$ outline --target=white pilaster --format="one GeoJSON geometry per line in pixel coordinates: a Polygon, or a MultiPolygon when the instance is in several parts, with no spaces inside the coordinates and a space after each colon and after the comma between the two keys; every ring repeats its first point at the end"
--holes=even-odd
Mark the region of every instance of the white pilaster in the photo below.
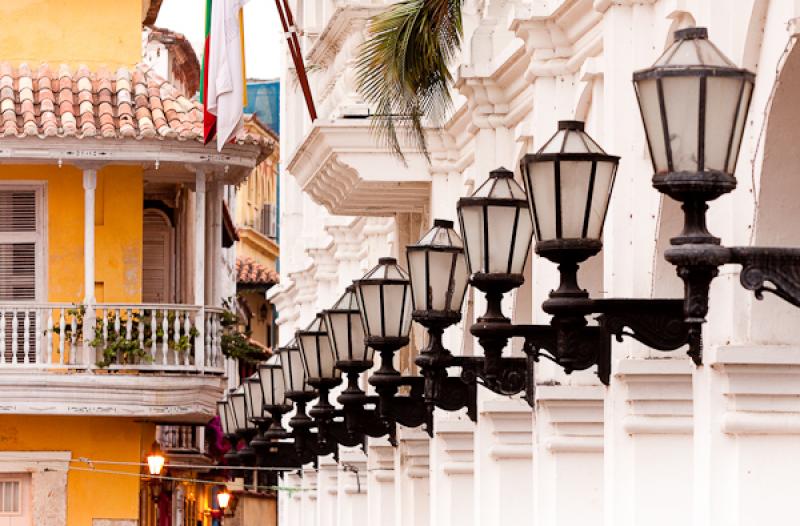
{"type": "Polygon", "coordinates": [[[533,411],[523,399],[493,398],[479,402],[479,416],[475,439],[475,502],[477,507],[476,524],[483,526],[506,526],[510,524],[528,524],[533,516],[533,496],[532,475],[533,445],[532,441],[533,411]]]}
{"type": "Polygon", "coordinates": [[[319,457],[319,464],[317,486],[317,526],[337,526],[338,505],[338,466],[331,457],[319,457]]]}
{"type": "Polygon", "coordinates": [[[692,365],[688,359],[628,359],[616,362],[606,406],[605,420],[605,489],[605,524],[623,526],[688,524],[691,518],[692,472],[692,365]]]}
{"type": "Polygon", "coordinates": [[[395,519],[395,476],[394,449],[385,438],[377,439],[370,438],[368,447],[367,464],[367,481],[368,485],[367,500],[367,512],[369,525],[396,526],[395,519]]]}
{"type": "Polygon", "coordinates": [[[430,488],[431,524],[438,526],[476,526],[474,498],[474,440],[475,424],[465,416],[441,415],[437,414],[434,436],[430,443],[430,471],[431,481],[430,488]]]}
{"type": "Polygon", "coordinates": [[[368,522],[367,509],[367,479],[366,475],[367,463],[366,455],[359,449],[340,448],[340,454],[338,480],[338,525],[345,526],[367,526],[368,522]]]}
{"type": "Polygon", "coordinates": [[[535,503],[535,525],[540,526],[575,525],[595,523],[603,516],[603,420],[605,387],[599,386],[539,385],[536,390],[536,458],[534,475],[535,503]]]}
{"type": "Polygon", "coordinates": [[[204,348],[205,344],[205,318],[203,308],[205,304],[205,234],[206,204],[206,172],[198,168],[195,172],[195,193],[194,244],[194,305],[200,308],[196,317],[195,327],[199,334],[195,337],[195,366],[202,369],[205,364],[204,348]]]}
{"type": "Polygon", "coordinates": [[[413,429],[398,427],[398,446],[395,450],[395,526],[428,526],[430,522],[430,503],[429,448],[430,440],[427,434],[419,428],[413,429]]]}

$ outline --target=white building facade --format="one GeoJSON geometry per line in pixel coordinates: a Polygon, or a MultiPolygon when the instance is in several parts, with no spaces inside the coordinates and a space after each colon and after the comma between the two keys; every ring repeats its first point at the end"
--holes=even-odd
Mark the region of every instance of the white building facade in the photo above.
{"type": "MultiPolygon", "coordinates": [[[[348,285],[386,255],[405,262],[405,248],[430,228],[434,218],[455,220],[457,198],[470,194],[497,166],[517,170],[523,155],[536,152],[555,131],[558,120],[585,120],[587,132],[609,153],[622,157],[605,225],[603,251],[581,267],[581,283],[596,297],[634,298],[683,297],[683,285],[662,253],[683,224],[680,205],[651,188],[652,167],[632,83],[633,71],[649,67],[670,43],[675,29],[707,26],[710,38],[734,63],[757,74],[736,173],[737,189],[710,204],[709,229],[727,245],[799,246],[800,149],[792,126],[800,123],[800,51],[794,48],[800,28],[800,0],[464,0],[464,44],[455,71],[454,108],[442,129],[430,130],[431,163],[409,149],[405,165],[375,141],[368,119],[350,118],[366,106],[355,87],[355,61],[370,17],[385,7],[389,0],[292,0],[319,116],[312,124],[290,59],[282,77],[281,284],[271,292],[283,341],[334,302],[348,285]]],[[[304,490],[280,497],[280,526],[422,526],[581,525],[589,523],[622,526],[692,524],[696,526],[787,524],[795,521],[800,481],[800,310],[769,294],[760,302],[739,284],[738,267],[728,266],[712,284],[703,365],[695,366],[682,349],[664,353],[629,340],[613,343],[610,386],[603,386],[592,369],[567,375],[551,362],[537,363],[533,409],[520,397],[503,397],[479,387],[477,423],[462,414],[437,411],[433,438],[418,429],[400,429],[397,447],[371,438],[365,454],[353,450],[285,478],[284,483],[304,490]]],[[[524,283],[503,305],[516,323],[548,323],[540,305],[558,282],[557,266],[531,252],[524,283]]],[[[446,331],[445,344],[454,354],[480,355],[483,351],[467,330],[486,305],[482,295],[470,288],[460,324],[446,331]]],[[[424,330],[415,325],[409,350],[399,353],[398,369],[413,374],[413,356],[424,343],[424,330]]],[[[523,356],[517,344],[505,353],[523,356]]]]}

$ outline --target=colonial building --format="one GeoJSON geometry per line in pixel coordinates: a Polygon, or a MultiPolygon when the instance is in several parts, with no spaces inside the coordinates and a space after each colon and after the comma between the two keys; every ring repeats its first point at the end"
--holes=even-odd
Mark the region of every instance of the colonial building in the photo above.
{"type": "MultiPolygon", "coordinates": [[[[3,2],[0,14],[9,24],[0,37],[0,105],[2,109],[0,148],[0,459],[0,516],[13,525],[130,525],[152,518],[154,502],[144,496],[144,459],[157,436],[167,447],[190,456],[202,451],[203,433],[192,426],[206,424],[215,414],[215,402],[226,386],[226,371],[236,372],[224,355],[221,343],[223,300],[235,291],[233,250],[224,248],[227,187],[241,182],[276,146],[273,138],[243,132],[220,153],[202,144],[202,111],[197,103],[142,61],[142,24],[153,24],[161,2],[147,0],[46,2],[3,2]]],[[[211,490],[205,486],[172,500],[186,524],[209,520],[211,490]]]]}
{"type": "MultiPolygon", "coordinates": [[[[281,282],[270,294],[278,309],[282,345],[338,299],[344,288],[385,256],[394,256],[405,265],[405,245],[416,242],[436,218],[456,220],[456,201],[481,185],[500,165],[517,171],[523,155],[538,151],[555,132],[559,119],[584,121],[587,132],[608,152],[621,158],[603,234],[604,249],[581,267],[581,282],[595,298],[683,298],[683,284],[663,254],[684,219],[678,204],[651,187],[653,170],[632,80],[633,72],[650,67],[672,42],[676,29],[707,26],[709,38],[733,63],[756,74],[736,172],[737,190],[710,203],[709,228],[727,245],[798,246],[799,161],[795,126],[800,120],[800,51],[796,50],[800,4],[792,1],[736,0],[464,0],[464,44],[453,66],[455,105],[442,128],[428,130],[430,162],[407,145],[405,165],[374,139],[365,105],[355,86],[358,46],[365,38],[367,21],[390,1],[294,0],[292,4],[320,119],[311,124],[291,60],[287,59],[282,80],[281,282]]],[[[280,521],[283,526],[400,526],[603,525],[624,526],[692,524],[696,526],[786,524],[796,513],[800,463],[798,309],[772,295],[759,302],[739,284],[739,267],[725,266],[711,286],[703,365],[695,365],[682,348],[668,352],[655,351],[629,338],[613,344],[609,386],[602,385],[593,369],[568,374],[547,360],[536,364],[532,407],[519,397],[501,397],[479,386],[477,420],[436,410],[433,438],[418,429],[400,428],[396,447],[371,438],[365,452],[341,450],[338,464],[330,457],[284,477],[284,485],[304,490],[280,493],[280,521]]],[[[504,307],[516,323],[549,323],[540,306],[559,281],[556,265],[532,252],[527,259],[524,285],[505,298],[504,307]]],[[[461,323],[445,332],[445,346],[457,355],[480,355],[484,350],[466,330],[486,308],[483,296],[469,288],[461,323]]],[[[400,353],[399,369],[409,375],[425,332],[415,325],[409,350],[400,353]]],[[[506,356],[523,356],[517,346],[508,347],[506,356]]]]}

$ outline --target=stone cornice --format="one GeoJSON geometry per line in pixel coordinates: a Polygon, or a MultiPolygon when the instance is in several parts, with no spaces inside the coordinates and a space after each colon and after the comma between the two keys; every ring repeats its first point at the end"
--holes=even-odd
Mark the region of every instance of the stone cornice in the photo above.
{"type": "Polygon", "coordinates": [[[351,4],[339,7],[333,12],[327,24],[313,44],[306,53],[306,61],[311,64],[327,67],[333,60],[341,48],[344,41],[348,36],[365,28],[369,18],[385,9],[385,6],[351,4]]]}
{"type": "Polygon", "coordinates": [[[536,391],[537,413],[537,425],[540,429],[539,438],[548,450],[554,453],[567,452],[603,452],[604,400],[605,388],[601,386],[554,386],[540,385],[536,391]]]}
{"type": "Polygon", "coordinates": [[[271,259],[273,263],[279,256],[279,247],[275,242],[257,231],[249,227],[240,227],[237,230],[241,243],[248,246],[261,254],[267,259],[271,259]]]}

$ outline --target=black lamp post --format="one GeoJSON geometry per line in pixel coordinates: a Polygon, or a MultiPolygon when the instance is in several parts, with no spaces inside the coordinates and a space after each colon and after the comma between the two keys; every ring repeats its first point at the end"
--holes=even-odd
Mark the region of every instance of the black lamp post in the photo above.
{"type": "Polygon", "coordinates": [[[282,425],[282,417],[291,410],[292,406],[286,395],[286,389],[279,356],[277,354],[260,366],[258,373],[264,399],[264,408],[271,416],[271,424],[263,436],[268,440],[274,440],[287,439],[289,435],[282,425]]]}
{"type": "Polygon", "coordinates": [[[394,434],[394,426],[387,427],[383,421],[378,418],[376,410],[365,409],[368,404],[375,404],[375,397],[368,396],[359,385],[360,375],[373,366],[374,350],[366,344],[366,336],[355,293],[355,287],[351,284],[332,307],[323,311],[323,316],[330,344],[336,358],[336,367],[347,375],[347,385],[336,400],[342,405],[342,412],[347,432],[352,435],[363,434],[373,437],[380,437],[388,434],[391,441],[394,434]]]}
{"type": "Polygon", "coordinates": [[[733,190],[736,185],[734,174],[754,84],[754,73],[737,67],[710,42],[705,28],[691,28],[674,32],[675,40],[652,67],[635,73],[633,78],[654,171],[652,182],[656,189],[682,203],[685,221],[683,231],[671,241],[672,247],[665,252],[665,258],[677,267],[678,274],[684,282],[684,317],[690,328],[692,356],[698,365],[702,359],[701,327],[707,313],[709,288],[721,265],[733,263],[743,266],[739,281],[760,299],[764,291],[771,292],[800,307],[800,250],[780,247],[724,247],[706,228],[707,202],[733,190]]]}
{"type": "Polygon", "coordinates": [[[456,410],[466,407],[471,418],[476,420],[476,382],[465,382],[460,379],[447,377],[446,368],[452,366],[467,366],[461,357],[455,358],[442,342],[443,333],[446,328],[459,322],[461,318],[461,310],[467,287],[469,275],[462,240],[454,230],[452,221],[436,219],[432,228],[415,244],[406,247],[411,285],[413,310],[412,319],[427,329],[428,343],[415,360],[425,378],[424,397],[429,414],[437,407],[447,410],[456,410]]]}
{"type": "MultiPolygon", "coordinates": [[[[393,361],[395,352],[409,343],[412,307],[410,285],[407,272],[398,265],[395,258],[380,258],[377,265],[354,283],[355,293],[365,332],[366,344],[380,353],[381,367],[368,379],[378,394],[378,413],[388,428],[394,428],[394,421],[409,427],[417,427],[425,423],[427,414],[422,398],[423,378],[416,376],[403,376],[394,368],[393,361]],[[408,396],[396,396],[401,386],[411,387],[408,396]]],[[[432,421],[427,418],[427,431],[432,434],[432,421]]]]}
{"type": "Polygon", "coordinates": [[[266,445],[268,441],[264,435],[271,423],[271,415],[265,410],[262,386],[258,373],[256,373],[244,380],[243,384],[248,414],[248,418],[254,425],[256,429],[256,434],[250,441],[250,445],[258,454],[258,450],[266,445]]]}

